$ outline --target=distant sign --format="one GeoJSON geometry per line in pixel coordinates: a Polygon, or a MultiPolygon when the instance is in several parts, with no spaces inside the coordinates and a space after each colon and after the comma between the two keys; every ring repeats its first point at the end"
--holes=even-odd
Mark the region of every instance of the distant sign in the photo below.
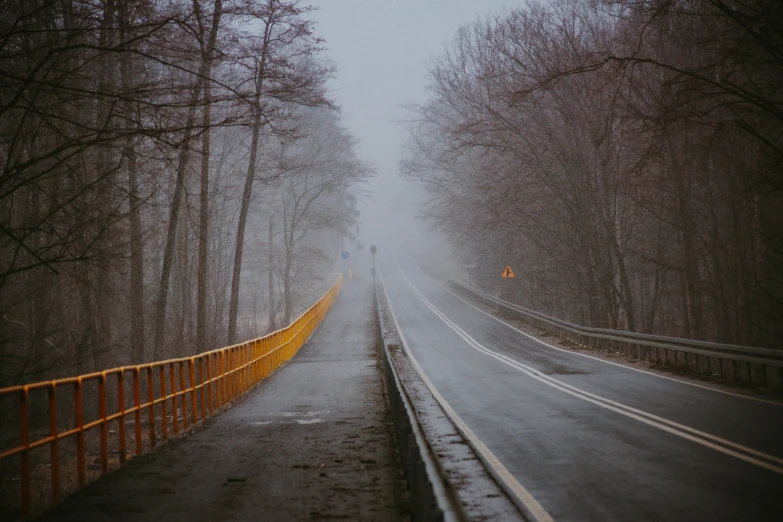
{"type": "Polygon", "coordinates": [[[370,247],[370,251],[372,255],[375,255],[377,251],[377,249],[375,245],[373,245],[370,247]]]}
{"type": "Polygon", "coordinates": [[[350,254],[346,251],[344,251],[341,256],[343,260],[344,259],[348,259],[350,254]]]}
{"type": "Polygon", "coordinates": [[[502,278],[515,278],[515,277],[514,273],[509,264],[505,269],[502,274],[502,278]]]}

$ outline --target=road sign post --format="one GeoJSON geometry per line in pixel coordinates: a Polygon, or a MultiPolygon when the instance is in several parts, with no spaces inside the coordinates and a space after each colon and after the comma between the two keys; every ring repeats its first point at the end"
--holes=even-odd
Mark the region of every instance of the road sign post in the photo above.
{"type": "Polygon", "coordinates": [[[370,251],[372,255],[372,265],[371,274],[374,278],[376,273],[375,264],[375,255],[377,251],[377,249],[375,245],[371,245],[370,250],[370,251]]]}
{"type": "Polygon", "coordinates": [[[509,280],[509,283],[503,284],[503,291],[505,295],[504,298],[510,301],[512,296],[511,287],[511,282],[515,277],[514,273],[510,265],[508,265],[501,274],[502,278],[509,280]]]}

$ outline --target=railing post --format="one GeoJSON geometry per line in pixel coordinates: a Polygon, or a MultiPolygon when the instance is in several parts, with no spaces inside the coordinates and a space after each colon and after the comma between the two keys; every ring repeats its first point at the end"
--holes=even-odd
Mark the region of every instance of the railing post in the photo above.
{"type": "Polygon", "coordinates": [[[234,348],[230,348],[232,349],[227,350],[227,366],[228,402],[232,402],[235,396],[236,382],[236,362],[235,360],[236,352],[234,348]]]}
{"type": "Polygon", "coordinates": [[[133,381],[134,409],[134,424],[135,446],[135,456],[141,455],[143,451],[141,421],[141,405],[140,382],[140,369],[138,366],[134,368],[133,381]]]}
{"type": "Polygon", "coordinates": [[[121,369],[117,375],[118,399],[117,405],[119,414],[117,427],[118,433],[119,459],[121,464],[125,463],[126,459],[126,444],[125,421],[124,379],[124,370],[121,369]]]}
{"type": "Polygon", "coordinates": [[[153,369],[151,365],[146,368],[147,381],[148,407],[148,426],[150,442],[150,447],[154,447],[156,443],[155,428],[155,416],[154,393],[154,384],[153,369]]]}
{"type": "Polygon", "coordinates": [[[51,475],[51,485],[52,501],[57,502],[60,498],[60,472],[59,449],[58,441],[57,437],[58,433],[56,393],[56,385],[54,381],[48,389],[49,415],[49,434],[53,439],[50,445],[51,475]]]}
{"type": "Polygon", "coordinates": [[[162,421],[162,439],[163,441],[167,440],[168,434],[168,425],[166,401],[166,395],[165,367],[162,364],[159,368],[159,385],[161,394],[160,398],[160,402],[162,421]]]}
{"type": "Polygon", "coordinates": [[[191,408],[194,425],[198,422],[197,403],[196,391],[195,374],[195,360],[192,356],[189,360],[189,379],[191,399],[191,408]]]}
{"type": "Polygon", "coordinates": [[[25,386],[19,393],[20,437],[20,442],[24,449],[21,453],[21,491],[22,513],[24,517],[29,516],[31,509],[31,476],[30,471],[29,442],[29,388],[25,386]]]}
{"type": "Polygon", "coordinates": [[[177,384],[175,367],[175,363],[169,363],[170,391],[171,389],[171,405],[173,429],[175,437],[179,431],[179,423],[177,409],[177,384]]]}
{"type": "Polygon", "coordinates": [[[257,358],[259,341],[254,341],[251,346],[251,354],[250,356],[251,360],[252,378],[251,387],[255,385],[258,381],[258,360],[257,358]]]}
{"type": "Polygon", "coordinates": [[[85,440],[84,433],[83,410],[83,383],[80,376],[74,385],[75,389],[74,404],[75,402],[75,426],[79,431],[77,435],[77,456],[78,478],[79,486],[83,488],[86,484],[85,440]]]}
{"type": "Polygon", "coordinates": [[[138,366],[133,369],[133,431],[134,439],[133,443],[134,447],[134,455],[141,455],[142,446],[141,443],[141,372],[138,366]]]}
{"type": "Polygon", "coordinates": [[[183,417],[183,430],[187,430],[189,423],[188,423],[187,400],[187,389],[185,385],[185,363],[181,360],[178,364],[179,374],[179,384],[181,396],[181,406],[183,417]]]}
{"type": "Polygon", "coordinates": [[[220,353],[220,367],[221,399],[221,407],[228,403],[228,392],[226,372],[227,370],[227,363],[226,359],[227,357],[226,350],[222,350],[220,353]]]}
{"type": "Polygon", "coordinates": [[[105,474],[108,470],[108,428],[106,419],[107,415],[106,384],[106,373],[102,371],[99,383],[99,415],[101,419],[100,430],[100,444],[101,474],[105,474]]]}
{"type": "Polygon", "coordinates": [[[204,362],[206,357],[202,355],[199,359],[199,379],[201,388],[200,393],[200,409],[201,419],[206,418],[206,401],[207,385],[205,379],[205,367],[204,362]]]}
{"type": "Polygon", "coordinates": [[[209,415],[215,410],[215,406],[213,392],[213,355],[209,353],[206,357],[206,377],[205,386],[206,386],[209,411],[209,415]]]}

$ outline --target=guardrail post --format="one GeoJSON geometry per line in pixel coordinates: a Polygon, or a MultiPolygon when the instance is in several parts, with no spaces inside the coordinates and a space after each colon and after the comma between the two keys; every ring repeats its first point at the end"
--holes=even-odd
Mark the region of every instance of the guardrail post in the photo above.
{"type": "Polygon", "coordinates": [[[102,371],[99,383],[99,415],[102,421],[100,425],[100,460],[101,474],[105,474],[108,470],[108,428],[106,419],[107,415],[106,392],[106,373],[102,371]]]}
{"type": "Polygon", "coordinates": [[[236,394],[238,375],[237,355],[236,348],[231,348],[228,352],[228,401],[232,402],[236,394]]]}
{"type": "Polygon", "coordinates": [[[229,401],[229,389],[230,383],[228,382],[229,376],[228,372],[229,370],[229,363],[227,350],[220,351],[221,381],[221,406],[226,405],[229,401]]]}
{"type": "Polygon", "coordinates": [[[189,380],[191,399],[191,408],[194,425],[198,422],[197,403],[196,391],[195,372],[195,361],[192,356],[189,360],[189,380]]]}
{"type": "Polygon", "coordinates": [[[124,381],[124,371],[120,370],[117,375],[117,384],[118,392],[117,401],[118,413],[119,413],[117,429],[118,433],[119,459],[121,464],[125,463],[126,459],[126,444],[125,421],[124,381]]]}
{"type": "Polygon", "coordinates": [[[171,398],[172,426],[174,436],[176,436],[179,432],[179,422],[177,408],[177,384],[175,367],[175,363],[169,363],[169,371],[171,398]]]}
{"type": "Polygon", "coordinates": [[[134,409],[134,424],[135,446],[135,455],[141,455],[143,449],[142,440],[141,417],[141,405],[140,382],[140,367],[134,368],[133,381],[134,409]]]}
{"type": "Polygon", "coordinates": [[[204,363],[205,359],[203,355],[199,357],[199,362],[198,366],[199,370],[200,400],[200,411],[201,419],[205,419],[207,415],[206,412],[206,402],[207,384],[205,380],[205,365],[204,363]]]}
{"type": "Polygon", "coordinates": [[[161,395],[160,398],[160,402],[162,422],[162,439],[163,441],[167,440],[168,434],[168,423],[166,401],[167,394],[165,376],[165,369],[162,364],[159,368],[159,383],[161,395]]]}
{"type": "Polygon", "coordinates": [[[240,355],[242,362],[242,380],[241,393],[245,393],[249,388],[248,384],[251,380],[250,370],[251,371],[249,352],[251,346],[247,343],[242,346],[240,350],[240,355]]]}
{"type": "Polygon", "coordinates": [[[22,513],[24,517],[28,516],[31,510],[31,478],[30,474],[29,439],[29,392],[26,386],[19,392],[20,437],[20,442],[24,449],[21,453],[21,493],[22,513]]]}
{"type": "Polygon", "coordinates": [[[252,353],[251,357],[252,361],[252,385],[254,385],[258,382],[259,378],[259,362],[258,358],[259,352],[259,341],[254,341],[252,344],[252,353]]]}
{"type": "Polygon", "coordinates": [[[75,409],[75,426],[79,431],[77,435],[77,458],[78,478],[79,486],[83,488],[86,484],[85,440],[84,433],[82,387],[82,379],[80,376],[74,385],[75,387],[74,397],[75,409]]]}
{"type": "Polygon", "coordinates": [[[48,390],[49,416],[49,434],[53,439],[50,445],[51,475],[51,485],[52,501],[57,502],[60,498],[60,471],[59,448],[57,436],[58,434],[57,413],[56,392],[56,384],[52,383],[48,390]]]}
{"type": "Polygon", "coordinates": [[[179,375],[179,385],[181,396],[181,406],[183,418],[183,430],[187,430],[189,424],[188,422],[187,399],[187,389],[185,385],[185,364],[182,360],[178,363],[179,375]]]}
{"type": "Polygon", "coordinates": [[[207,400],[209,412],[207,413],[211,414],[215,409],[213,390],[213,358],[212,354],[207,354],[206,359],[206,379],[205,384],[207,392],[207,400]]]}
{"type": "Polygon", "coordinates": [[[150,448],[154,447],[156,443],[155,428],[154,380],[153,375],[153,369],[150,365],[146,370],[147,379],[148,411],[148,424],[150,443],[150,448]]]}

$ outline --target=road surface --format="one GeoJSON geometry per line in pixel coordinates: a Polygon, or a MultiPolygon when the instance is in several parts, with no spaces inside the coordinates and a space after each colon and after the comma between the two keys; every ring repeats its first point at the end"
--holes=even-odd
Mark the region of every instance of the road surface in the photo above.
{"type": "Polygon", "coordinates": [[[737,396],[549,347],[502,323],[459,298],[439,282],[427,277],[412,261],[385,262],[381,272],[391,307],[410,351],[441,396],[542,508],[554,521],[783,521],[783,405],[737,396]]]}

